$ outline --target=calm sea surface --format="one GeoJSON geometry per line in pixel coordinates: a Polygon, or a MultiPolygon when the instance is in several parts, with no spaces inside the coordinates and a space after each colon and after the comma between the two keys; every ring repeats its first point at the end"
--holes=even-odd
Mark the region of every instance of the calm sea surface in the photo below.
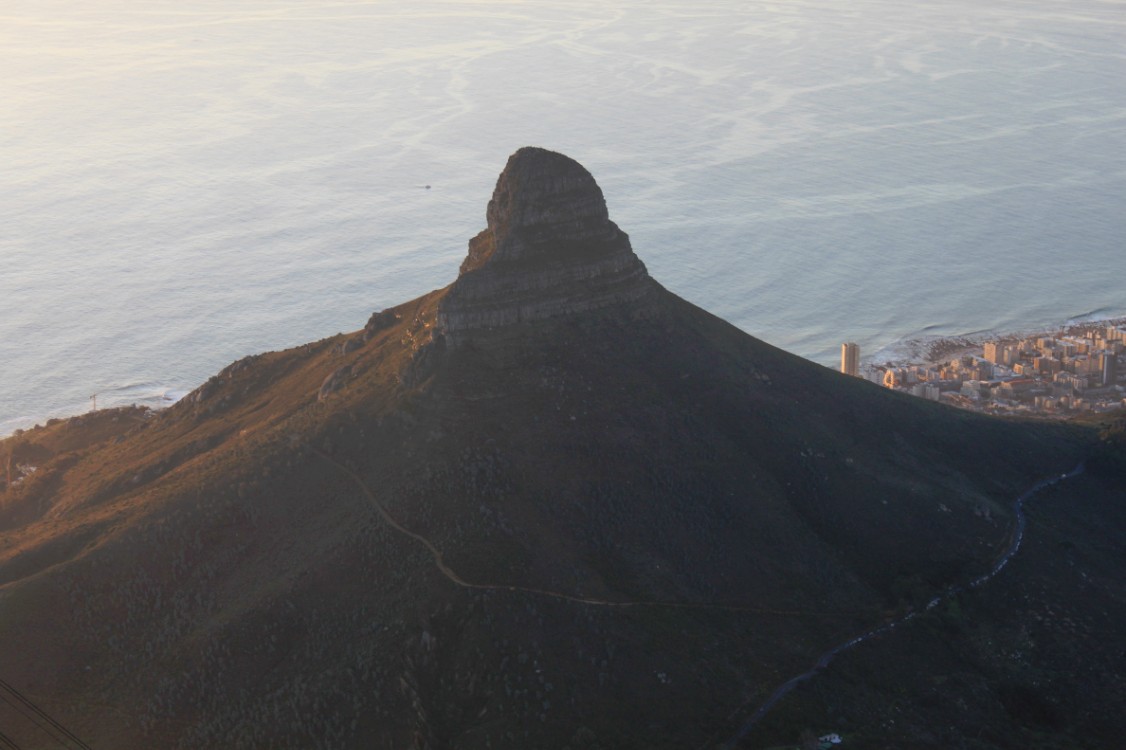
{"type": "Polygon", "coordinates": [[[767,1],[693,2],[495,2],[247,0],[168,2],[7,0],[0,11],[0,414],[0,435],[50,416],[84,411],[96,391],[99,406],[176,398],[237,357],[360,328],[370,313],[451,282],[508,153],[525,144],[563,151],[588,167],[602,186],[614,217],[658,281],[757,336],[823,364],[834,364],[841,340],[856,340],[867,354],[919,335],[1010,329],[1126,313],[1126,4],[1122,0],[767,1]]]}

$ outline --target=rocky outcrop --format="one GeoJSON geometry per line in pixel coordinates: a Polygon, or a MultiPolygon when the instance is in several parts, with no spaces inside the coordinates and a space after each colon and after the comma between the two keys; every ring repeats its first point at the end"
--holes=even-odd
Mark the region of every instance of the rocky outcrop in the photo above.
{"type": "Polygon", "coordinates": [[[381,331],[393,326],[401,320],[399,313],[392,309],[386,309],[372,314],[364,328],[363,333],[363,340],[368,341],[381,331]]]}
{"type": "Polygon", "coordinates": [[[351,365],[346,365],[337,369],[325,378],[318,392],[318,401],[323,401],[343,386],[352,374],[352,369],[351,365]]]}
{"type": "Polygon", "coordinates": [[[487,228],[472,239],[458,278],[439,305],[437,327],[453,345],[472,337],[474,332],[616,306],[629,317],[646,317],[654,308],[656,285],[632,250],[627,236],[610,220],[602,192],[588,171],[569,157],[539,148],[525,147],[512,154],[499,178],[487,209],[487,228]]]}

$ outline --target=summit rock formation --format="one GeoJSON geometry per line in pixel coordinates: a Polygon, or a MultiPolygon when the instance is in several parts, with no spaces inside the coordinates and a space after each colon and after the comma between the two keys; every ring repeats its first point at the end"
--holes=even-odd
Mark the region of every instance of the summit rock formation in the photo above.
{"type": "Polygon", "coordinates": [[[723,748],[778,685],[808,671],[828,649],[913,610],[911,622],[845,653],[778,703],[746,738],[746,747],[791,746],[802,734],[840,731],[851,747],[978,748],[1114,747],[1122,734],[1121,623],[1126,620],[1122,431],[1108,459],[1092,426],[1011,422],[958,411],[846,377],[758,340],[662,288],[638,261],[588,171],[569,158],[540,149],[521,149],[508,161],[458,279],[447,287],[374,313],[362,330],[238,360],[165,411],[107,410],[47,424],[0,442],[0,699],[0,729],[13,746],[49,750],[60,746],[12,706],[16,688],[94,748],[478,749],[723,748]],[[990,582],[931,608],[936,595],[990,570],[1013,537],[1013,501],[1035,481],[1071,470],[1086,457],[1089,469],[1030,500],[1022,550],[990,582]]]}
{"type": "Polygon", "coordinates": [[[459,277],[438,306],[438,329],[454,344],[478,332],[614,306],[630,316],[642,317],[653,313],[656,289],[643,264],[633,252],[627,235],[610,220],[603,195],[592,175],[577,162],[564,155],[536,147],[523,147],[512,155],[499,177],[487,210],[487,227],[471,240],[459,277]]]}

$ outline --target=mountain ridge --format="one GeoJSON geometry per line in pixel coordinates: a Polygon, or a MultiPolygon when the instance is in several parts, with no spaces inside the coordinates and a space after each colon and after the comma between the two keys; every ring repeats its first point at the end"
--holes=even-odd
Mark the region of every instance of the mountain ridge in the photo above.
{"type": "MultiPolygon", "coordinates": [[[[1078,425],[1016,423],[967,414],[842,376],[758,341],[653,282],[609,216],[592,176],[570,159],[532,148],[510,158],[457,282],[422,297],[375,313],[362,330],[238,360],[166,411],[96,413],[10,438],[0,448],[42,464],[5,493],[0,518],[0,611],[6,620],[5,678],[41,696],[80,733],[111,747],[326,747],[699,746],[739,726],[739,708],[808,666],[809,657],[989,565],[1009,538],[1012,499],[1046,471],[1065,472],[1097,443],[1092,430],[1078,425]],[[524,205],[510,191],[526,181],[547,186],[524,205]],[[557,167],[567,179],[544,179],[543,170],[557,167]],[[97,708],[129,706],[117,719],[97,708]]],[[[847,721],[878,738],[902,739],[862,710],[847,721]]],[[[763,730],[793,739],[798,717],[763,730]]]]}

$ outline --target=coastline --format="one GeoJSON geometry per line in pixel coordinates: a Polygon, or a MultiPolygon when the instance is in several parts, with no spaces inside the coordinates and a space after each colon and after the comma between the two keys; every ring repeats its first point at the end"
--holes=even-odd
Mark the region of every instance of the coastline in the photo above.
{"type": "MultiPolygon", "coordinates": [[[[900,339],[860,358],[861,369],[867,371],[881,367],[899,367],[919,365],[936,366],[964,356],[978,353],[986,341],[995,341],[1011,344],[1023,339],[1064,334],[1075,335],[1091,329],[1104,328],[1108,326],[1126,326],[1126,315],[1088,320],[1069,319],[1063,323],[1008,331],[988,331],[959,335],[920,336],[900,339]]],[[[181,385],[159,385],[151,383],[132,384],[105,389],[97,395],[101,409],[133,405],[147,407],[157,411],[172,405],[192,389],[181,385]]],[[[64,419],[89,413],[90,409],[61,407],[41,416],[16,416],[0,420],[0,439],[44,423],[49,419],[64,419]]]]}
{"type": "Polygon", "coordinates": [[[958,336],[935,336],[901,340],[861,361],[857,376],[891,389],[971,411],[991,414],[1067,418],[1080,413],[1101,413],[1126,409],[1126,382],[1120,373],[1124,372],[1123,343],[1126,338],[1126,317],[1117,316],[1098,319],[1072,319],[1060,324],[1010,332],[991,331],[958,336]]]}
{"type": "Polygon", "coordinates": [[[1110,326],[1126,326],[1126,316],[1113,317],[1079,321],[1072,319],[1059,324],[1004,331],[992,330],[969,334],[946,336],[923,336],[901,339],[877,350],[871,355],[861,357],[861,365],[865,367],[922,365],[935,366],[980,351],[985,342],[994,341],[1009,344],[1025,339],[1045,336],[1076,335],[1092,329],[1098,329],[1110,326]]]}
{"type": "MultiPolygon", "coordinates": [[[[144,407],[156,411],[172,406],[191,390],[181,385],[168,385],[149,383],[132,383],[108,388],[97,392],[98,410],[126,407],[144,407]]],[[[28,430],[54,419],[68,419],[90,413],[93,409],[91,400],[81,406],[73,404],[50,410],[45,414],[34,416],[23,415],[0,419],[0,440],[24,430],[28,430]]]]}

